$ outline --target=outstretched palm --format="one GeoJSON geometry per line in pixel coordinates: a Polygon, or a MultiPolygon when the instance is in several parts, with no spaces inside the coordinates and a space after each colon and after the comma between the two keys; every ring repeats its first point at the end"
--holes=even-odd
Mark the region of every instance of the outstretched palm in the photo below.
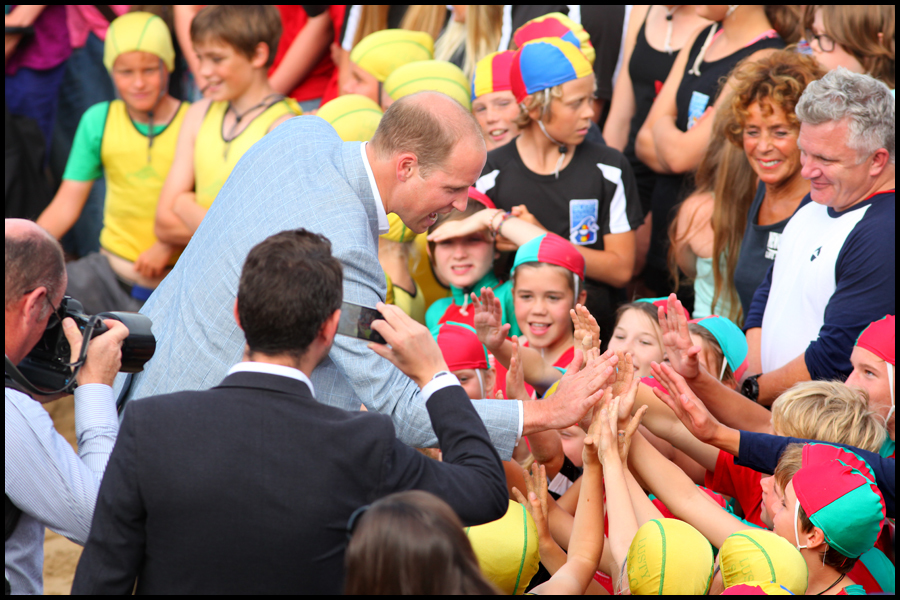
{"type": "Polygon", "coordinates": [[[699,346],[693,345],[688,328],[687,319],[681,302],[676,298],[675,294],[671,294],[668,299],[666,309],[660,307],[658,313],[659,322],[663,335],[663,344],[668,359],[671,365],[676,372],[687,379],[693,379],[698,376],[700,367],[698,356],[701,350],[699,346]]]}
{"type": "Polygon", "coordinates": [[[492,353],[496,353],[506,339],[511,324],[503,325],[502,320],[502,310],[499,299],[495,297],[492,289],[485,287],[481,291],[480,299],[473,293],[471,297],[475,307],[474,326],[479,339],[492,353]]]}

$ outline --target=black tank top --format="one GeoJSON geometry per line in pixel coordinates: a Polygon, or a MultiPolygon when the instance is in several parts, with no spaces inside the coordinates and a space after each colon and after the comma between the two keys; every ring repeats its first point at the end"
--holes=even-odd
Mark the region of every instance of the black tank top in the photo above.
{"type": "Polygon", "coordinates": [[[656,50],[647,42],[645,30],[646,17],[640,28],[628,67],[635,100],[635,114],[631,120],[628,141],[623,153],[629,161],[636,178],[642,207],[645,215],[650,209],[650,202],[656,179],[656,174],[635,156],[635,139],[672,67],[677,56],[677,52],[670,53],[656,50]]]}
{"type": "MultiPolygon", "coordinates": [[[[715,61],[702,61],[699,67],[699,76],[691,73],[694,63],[702,48],[713,25],[709,25],[698,35],[691,49],[683,77],[676,95],[677,116],[675,124],[682,131],[687,131],[689,117],[699,117],[707,107],[714,105],[721,88],[720,81],[726,78],[740,61],[760,50],[769,48],[784,49],[785,43],[777,33],[762,38],[728,56],[715,61]],[[690,107],[693,98],[696,106],[690,107]]],[[[648,264],[661,269],[666,269],[668,243],[668,227],[675,213],[674,209],[693,189],[693,178],[690,174],[658,175],[651,202],[651,209],[654,213],[648,264]]]]}

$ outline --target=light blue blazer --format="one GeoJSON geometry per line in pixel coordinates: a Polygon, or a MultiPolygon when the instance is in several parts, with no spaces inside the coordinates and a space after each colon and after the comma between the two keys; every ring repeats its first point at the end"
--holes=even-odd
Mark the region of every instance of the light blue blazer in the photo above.
{"type": "MultiPolygon", "coordinates": [[[[241,361],[246,341],[234,319],[233,309],[243,262],[252,247],[271,235],[287,229],[303,228],[324,235],[331,241],[333,254],[343,263],[343,300],[370,307],[385,299],[386,281],[378,260],[378,221],[373,194],[357,142],[343,143],[329,124],[317,116],[291,118],[257,143],[240,159],[178,262],[140,311],[152,319],[157,345],[154,357],[146,364],[144,371],[134,376],[125,398],[129,400],[184,390],[203,390],[219,384],[233,364],[241,361]]],[[[366,342],[338,334],[328,358],[315,369],[311,377],[318,401],[355,412],[362,403],[370,410],[391,415],[400,440],[414,447],[434,446],[437,441],[418,386],[386,360],[367,349],[366,342]]],[[[515,401],[481,400],[474,403],[501,457],[510,459],[519,428],[519,408],[515,401]]],[[[117,395],[125,386],[125,377],[120,375],[116,382],[117,395]]]]}

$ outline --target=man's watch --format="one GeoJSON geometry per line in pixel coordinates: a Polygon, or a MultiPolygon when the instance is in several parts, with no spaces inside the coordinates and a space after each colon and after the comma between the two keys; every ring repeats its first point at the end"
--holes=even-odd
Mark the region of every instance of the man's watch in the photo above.
{"type": "Polygon", "coordinates": [[[757,380],[761,375],[761,373],[747,377],[744,381],[741,388],[741,394],[753,401],[758,403],[759,393],[759,385],[757,380]]]}

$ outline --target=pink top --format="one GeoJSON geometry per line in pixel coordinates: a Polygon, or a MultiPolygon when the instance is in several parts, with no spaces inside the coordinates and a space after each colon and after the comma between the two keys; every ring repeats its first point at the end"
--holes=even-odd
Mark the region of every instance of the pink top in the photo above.
{"type": "Polygon", "coordinates": [[[64,5],[48,5],[33,23],[34,34],[22,38],[17,47],[5,66],[6,75],[15,75],[20,67],[24,67],[36,70],[48,70],[61,64],[70,56],[71,52],[68,28],[66,22],[66,9],[64,5]]]}
{"type": "MultiPolygon", "coordinates": [[[[94,5],[66,5],[67,13],[67,21],[71,46],[73,48],[80,48],[85,45],[89,33],[93,32],[101,41],[105,41],[105,37],[110,23],[98,10],[94,5]]],[[[116,15],[120,16],[128,11],[130,5],[109,5],[116,15]]]]}

